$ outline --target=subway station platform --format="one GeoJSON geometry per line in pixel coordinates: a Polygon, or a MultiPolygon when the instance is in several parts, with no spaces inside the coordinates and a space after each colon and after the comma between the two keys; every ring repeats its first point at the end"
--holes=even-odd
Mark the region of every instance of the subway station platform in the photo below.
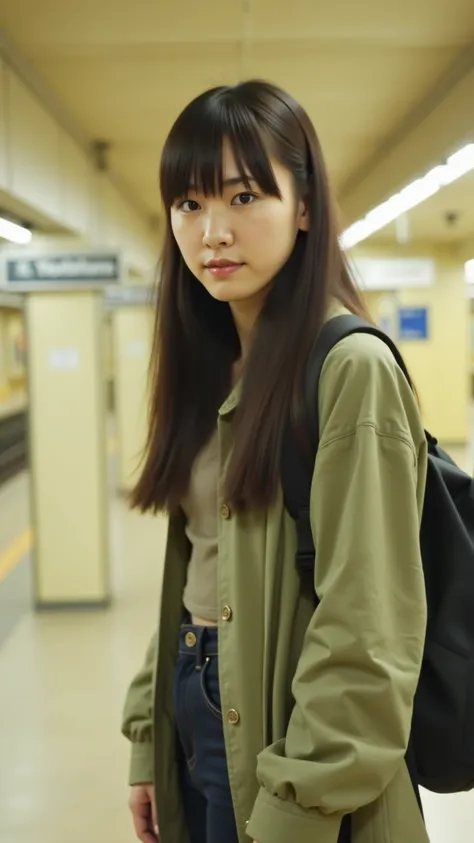
{"type": "MultiPolygon", "coordinates": [[[[0,15],[0,843],[134,843],[128,804],[127,772],[129,748],[119,732],[124,695],[158,621],[159,587],[166,526],[164,519],[133,514],[115,490],[128,488],[146,431],[145,395],[146,369],[152,350],[153,284],[168,218],[156,178],[165,141],[183,106],[211,87],[259,78],[281,85],[305,107],[319,137],[337,206],[343,246],[374,322],[396,340],[419,392],[427,427],[447,442],[471,442],[467,448],[446,448],[471,475],[474,471],[474,414],[469,438],[469,404],[474,394],[474,9],[473,0],[401,0],[397,4],[263,0],[232,3],[147,3],[111,2],[67,3],[57,0],[1,0],[0,15]],[[110,448],[107,486],[106,426],[112,413],[119,446],[110,448]],[[83,609],[45,609],[62,601],[83,609]]],[[[431,843],[474,842],[474,792],[453,797],[423,795],[431,843]]],[[[280,135],[298,146],[306,121],[288,100],[300,127],[280,135]]],[[[282,97],[270,122],[262,111],[262,137],[273,135],[282,97]]],[[[316,159],[300,167],[309,175],[302,197],[313,191],[316,159]]],[[[324,219],[325,189],[316,199],[324,219]]],[[[247,250],[237,237],[238,252],[245,263],[247,250]]],[[[236,234],[225,212],[226,236],[236,234]]]]}

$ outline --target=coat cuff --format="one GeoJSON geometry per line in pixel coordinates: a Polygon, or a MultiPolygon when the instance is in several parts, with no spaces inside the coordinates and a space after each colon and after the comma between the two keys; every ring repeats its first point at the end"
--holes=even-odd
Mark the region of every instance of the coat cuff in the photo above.
{"type": "Polygon", "coordinates": [[[288,843],[288,841],[298,841],[298,843],[337,843],[343,817],[339,815],[325,815],[316,808],[304,808],[293,802],[285,801],[271,795],[262,787],[258,794],[251,817],[247,825],[246,834],[257,843],[288,843]]]}
{"type": "Polygon", "coordinates": [[[132,743],[131,758],[129,778],[129,782],[130,786],[142,784],[152,784],[154,781],[153,743],[132,743]]]}

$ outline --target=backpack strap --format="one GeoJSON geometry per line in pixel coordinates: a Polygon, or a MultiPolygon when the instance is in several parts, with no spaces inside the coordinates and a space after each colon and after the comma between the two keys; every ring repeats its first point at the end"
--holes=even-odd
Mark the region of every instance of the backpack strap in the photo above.
{"type": "Polygon", "coordinates": [[[311,445],[311,455],[303,454],[296,440],[294,432],[289,424],[284,438],[282,453],[282,479],[285,505],[295,522],[297,533],[297,546],[296,561],[298,569],[308,573],[314,571],[315,549],[310,522],[310,505],[311,487],[315,461],[319,445],[319,417],[318,394],[321,373],[327,356],[340,341],[355,333],[366,333],[377,337],[389,347],[395,359],[411,386],[412,382],[402,356],[394,343],[385,333],[363,318],[351,314],[335,317],[324,324],[310,355],[307,367],[305,385],[305,398],[307,422],[311,445]]]}

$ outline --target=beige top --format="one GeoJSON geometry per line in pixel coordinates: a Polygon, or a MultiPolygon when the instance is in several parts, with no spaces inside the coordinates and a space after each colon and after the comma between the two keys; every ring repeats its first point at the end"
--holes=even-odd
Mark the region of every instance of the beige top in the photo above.
{"type": "Polygon", "coordinates": [[[196,459],[192,469],[188,492],[181,505],[186,517],[186,534],[192,546],[192,550],[187,572],[187,581],[183,598],[184,607],[193,616],[216,623],[218,619],[218,470],[219,461],[217,428],[215,433],[196,459]]]}

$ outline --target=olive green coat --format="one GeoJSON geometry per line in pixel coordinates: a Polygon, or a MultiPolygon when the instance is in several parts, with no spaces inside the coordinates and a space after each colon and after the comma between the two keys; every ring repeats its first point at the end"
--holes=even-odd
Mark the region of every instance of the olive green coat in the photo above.
{"type": "MultiPolygon", "coordinates": [[[[223,614],[219,627],[219,663],[224,732],[232,794],[241,843],[254,839],[261,843],[337,843],[342,815],[353,813],[353,843],[424,843],[428,840],[404,761],[423,650],[426,624],[426,600],[419,544],[420,518],[424,494],[427,458],[425,438],[416,402],[390,352],[380,340],[367,335],[354,335],[342,341],[326,358],[319,389],[321,441],[314,472],[311,502],[311,521],[317,549],[315,587],[321,602],[315,614],[311,589],[303,589],[295,565],[295,528],[280,496],[267,513],[238,514],[230,512],[221,498],[219,525],[219,599],[223,614]]],[[[171,518],[165,559],[157,655],[154,636],[144,666],[131,685],[125,705],[123,732],[132,742],[131,784],[155,781],[161,843],[188,843],[178,787],[172,688],[189,548],[181,518],[171,518]]],[[[232,419],[240,396],[238,387],[219,411],[220,477],[232,445],[232,419]]]]}

